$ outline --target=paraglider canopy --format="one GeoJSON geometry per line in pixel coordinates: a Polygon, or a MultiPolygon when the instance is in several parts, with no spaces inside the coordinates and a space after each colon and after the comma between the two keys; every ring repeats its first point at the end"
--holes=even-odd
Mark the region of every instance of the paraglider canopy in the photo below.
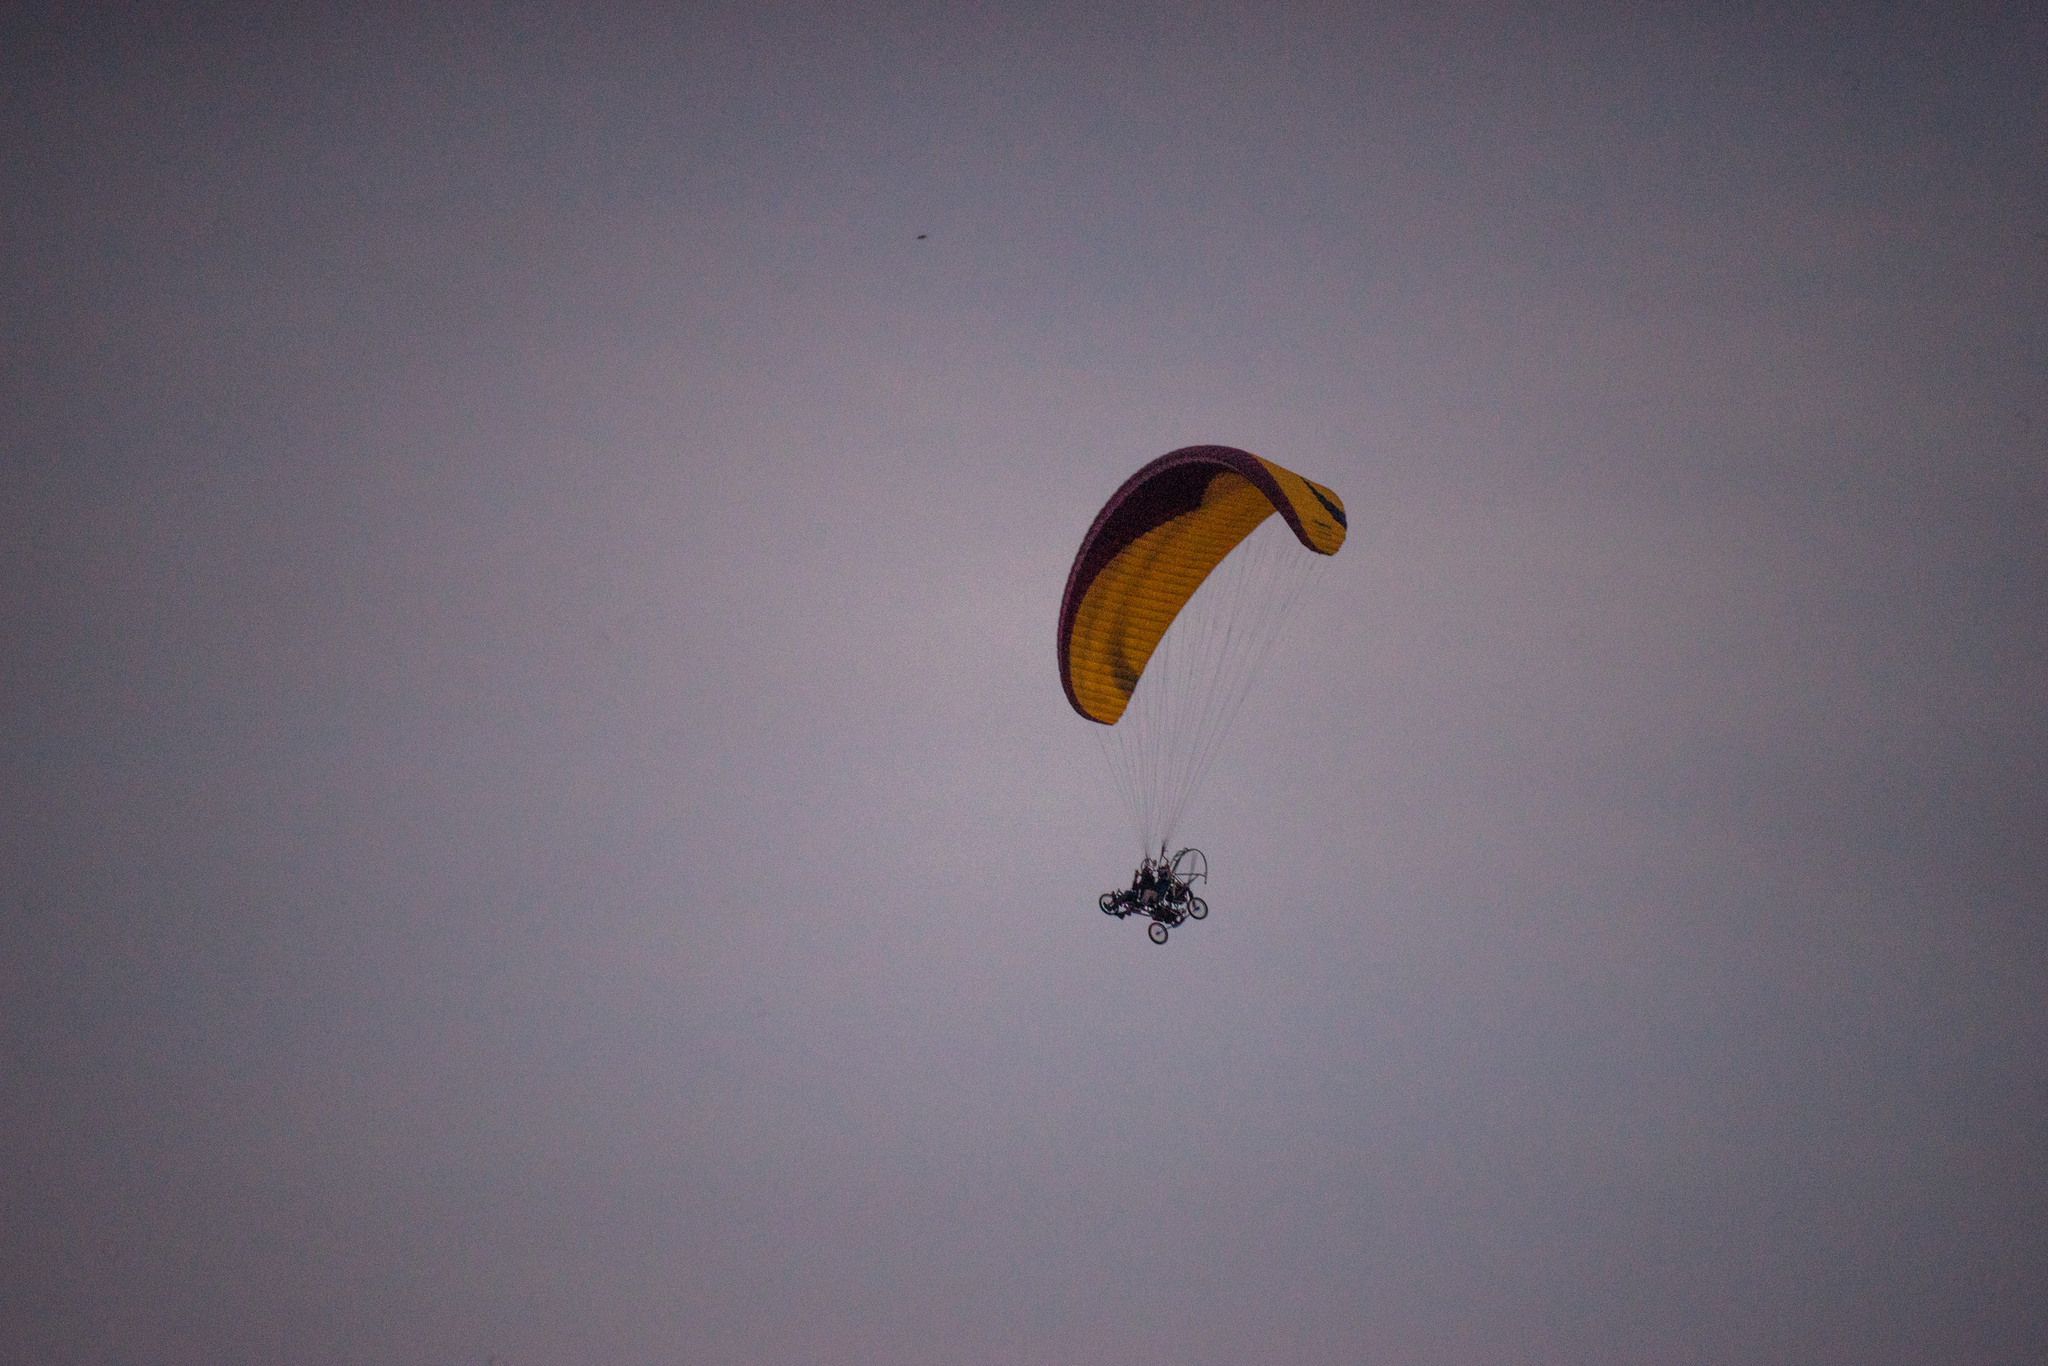
{"type": "Polygon", "coordinates": [[[1065,695],[1078,714],[1090,720],[1144,854],[1163,853],[1187,802],[1208,768],[1298,595],[1343,543],[1348,525],[1342,504],[1331,490],[1241,449],[1208,445],[1186,447],[1154,460],[1125,481],[1094,518],[1070,569],[1059,620],[1058,663],[1065,695]]]}
{"type": "Polygon", "coordinates": [[[1303,546],[1321,555],[1333,555],[1345,539],[1347,523],[1341,501],[1329,490],[1248,452],[1225,446],[1190,446],[1170,453],[1141,468],[1108,500],[1084,538],[1071,569],[1060,613],[1058,645],[1060,676],[1069,701],[1082,716],[1108,726],[1120,719],[1152,654],[1176,616],[1215,567],[1261,523],[1277,511],[1303,546]]]}

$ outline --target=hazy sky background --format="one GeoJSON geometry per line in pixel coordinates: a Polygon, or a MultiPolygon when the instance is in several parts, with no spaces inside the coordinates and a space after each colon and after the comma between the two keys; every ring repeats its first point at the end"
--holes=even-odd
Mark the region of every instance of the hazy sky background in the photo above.
{"type": "Polygon", "coordinates": [[[271,6],[0,23],[0,678],[0,1362],[187,1363],[2010,1363],[2048,1360],[2048,32],[2039,6],[1852,8],[1823,19],[1730,7],[973,6],[359,8],[282,21],[271,6]],[[1093,909],[1137,854],[1091,735],[1058,686],[1052,632],[1069,559],[1096,508],[1133,468],[1195,441],[1243,445],[1338,490],[1352,535],[1292,624],[1181,832],[1211,857],[1213,915],[1160,948],[1093,909]]]}

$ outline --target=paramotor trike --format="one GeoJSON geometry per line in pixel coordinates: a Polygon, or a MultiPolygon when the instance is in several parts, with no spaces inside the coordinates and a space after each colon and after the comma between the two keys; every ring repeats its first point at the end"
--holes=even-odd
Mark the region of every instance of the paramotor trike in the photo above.
{"type": "Polygon", "coordinates": [[[1192,891],[1193,881],[1207,881],[1206,857],[1198,850],[1185,847],[1168,858],[1162,845],[1159,858],[1146,857],[1135,873],[1130,888],[1103,893],[1098,902],[1103,913],[1120,919],[1139,914],[1151,919],[1146,932],[1155,944],[1167,943],[1170,929],[1191,920],[1202,920],[1208,915],[1208,904],[1192,891]]]}

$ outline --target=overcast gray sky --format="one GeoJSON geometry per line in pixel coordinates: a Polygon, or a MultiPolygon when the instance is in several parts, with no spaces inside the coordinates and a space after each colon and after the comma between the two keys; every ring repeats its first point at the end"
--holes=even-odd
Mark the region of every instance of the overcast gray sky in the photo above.
{"type": "Polygon", "coordinates": [[[1707,8],[1020,5],[277,11],[147,7],[118,21],[17,11],[0,28],[0,641],[0,1362],[189,1363],[2010,1363],[2048,1359],[2048,34],[2039,6],[1852,8],[1825,20],[1707,8]],[[1180,832],[1210,855],[1214,914],[1161,949],[1093,908],[1135,855],[1093,736],[1061,695],[1052,635],[1068,563],[1095,510],[1145,460],[1197,441],[1242,445],[1339,491],[1352,534],[1295,618],[1180,832]]]}

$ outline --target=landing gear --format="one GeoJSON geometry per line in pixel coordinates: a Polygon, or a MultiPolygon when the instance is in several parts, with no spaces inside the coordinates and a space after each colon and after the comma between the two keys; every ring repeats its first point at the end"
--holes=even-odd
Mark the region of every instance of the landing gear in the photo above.
{"type": "Polygon", "coordinates": [[[1147,934],[1154,943],[1163,945],[1168,941],[1169,933],[1167,925],[1156,920],[1147,927],[1147,934]]]}

